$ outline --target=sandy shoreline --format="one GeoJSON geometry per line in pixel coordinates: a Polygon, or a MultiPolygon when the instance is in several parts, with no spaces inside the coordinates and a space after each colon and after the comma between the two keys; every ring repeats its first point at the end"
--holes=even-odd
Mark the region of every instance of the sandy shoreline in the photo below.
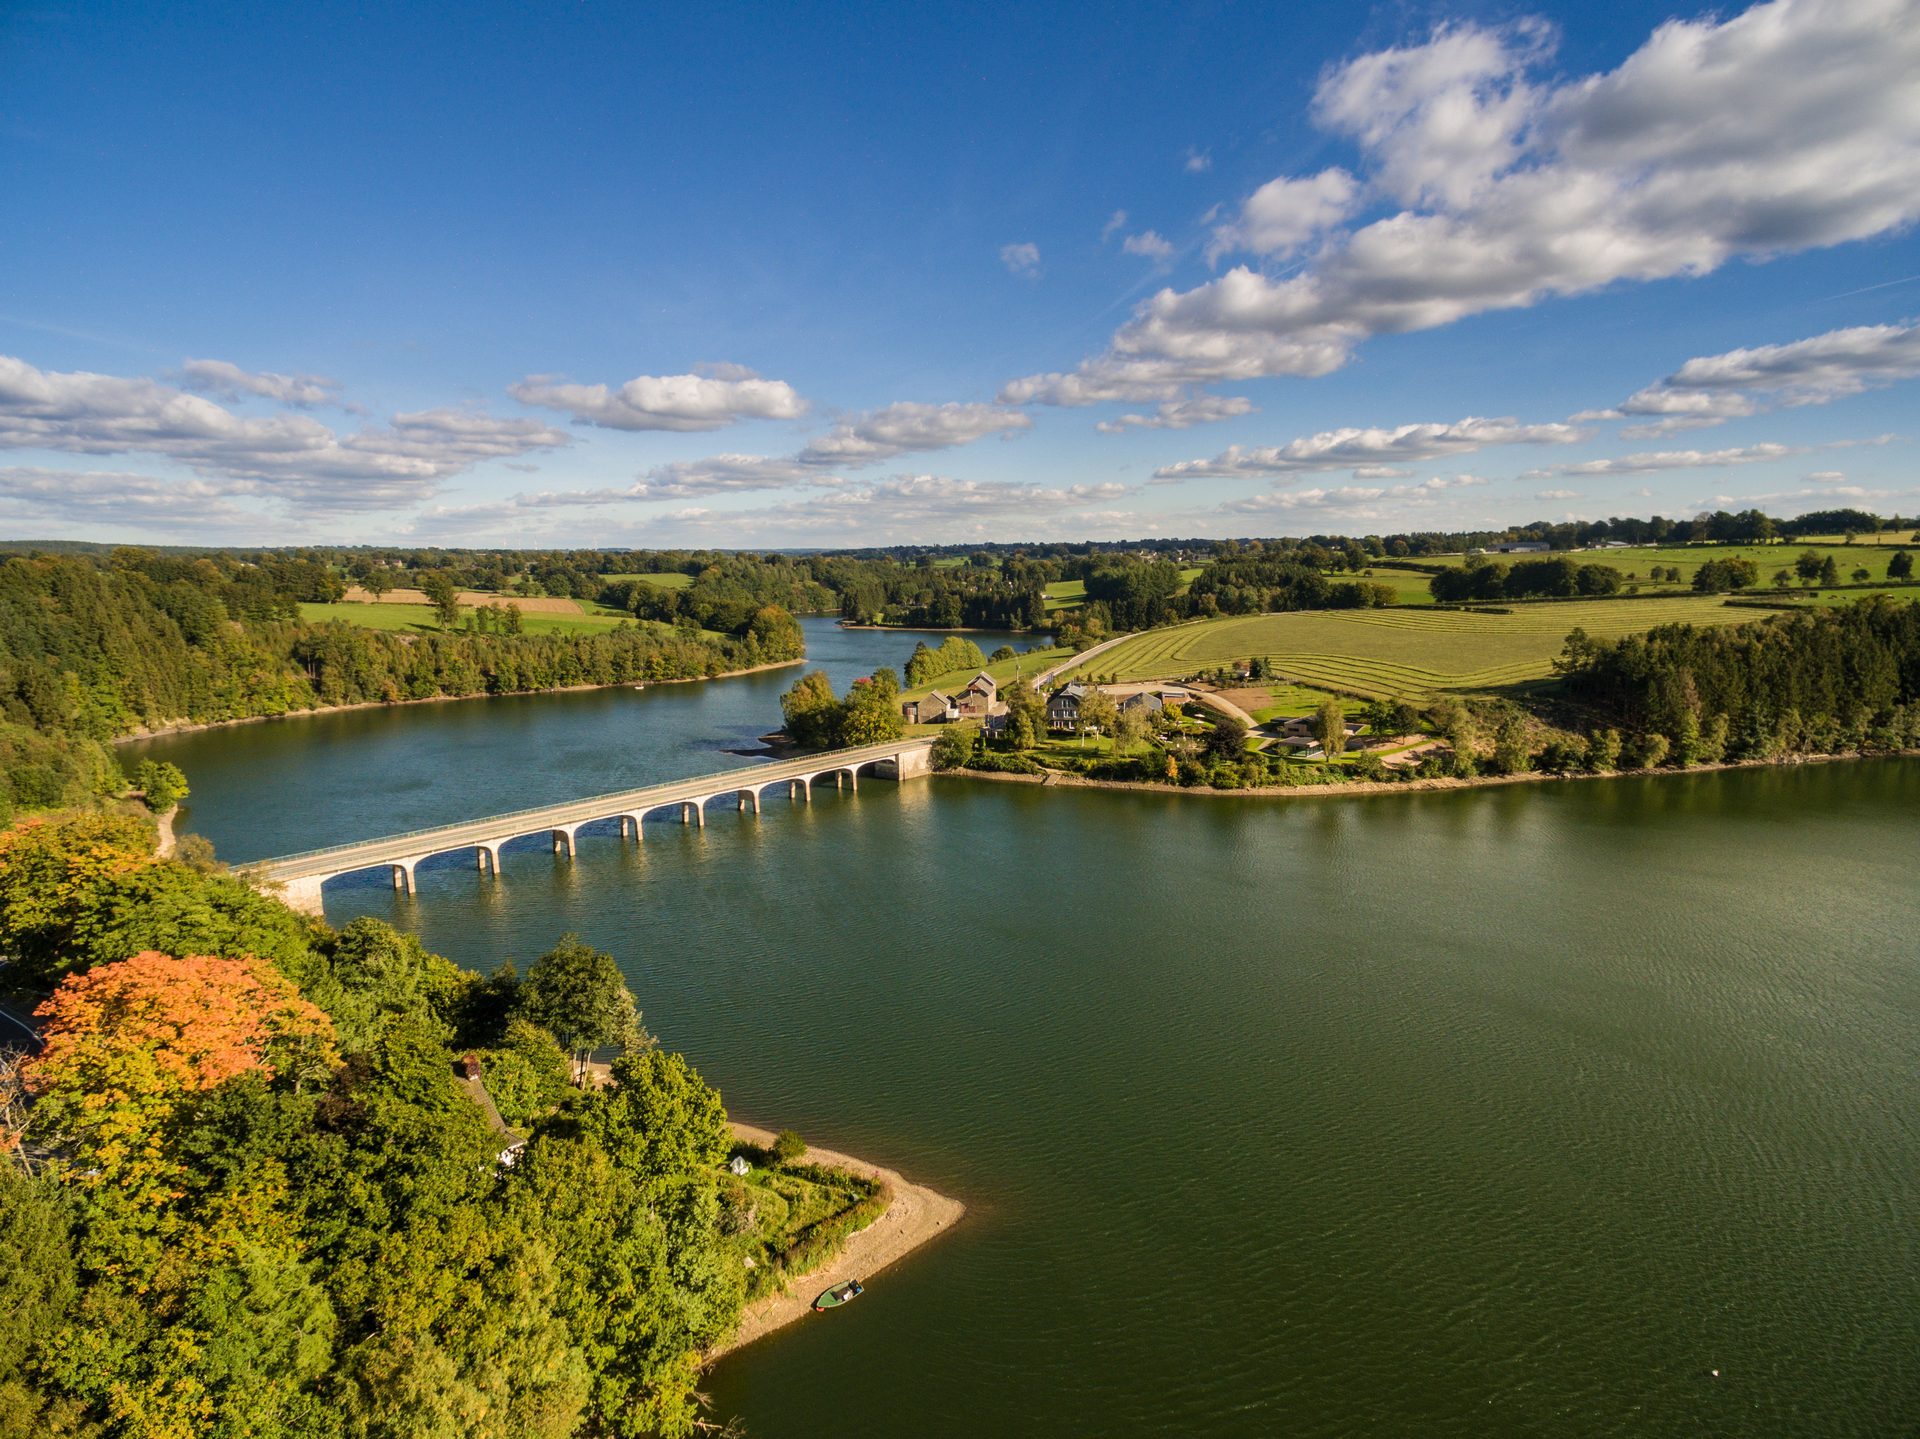
{"type": "Polygon", "coordinates": [[[657,686],[700,683],[804,665],[808,661],[803,657],[720,672],[710,676],[692,676],[658,680],[628,681],[466,695],[437,695],[414,699],[313,706],[276,715],[250,716],[221,721],[183,722],[117,736],[110,742],[116,745],[182,734],[363,710],[591,691],[616,688],[650,689],[657,686]]]}
{"type": "MultiPolygon", "coordinates": [[[[746,1308],[734,1338],[707,1352],[702,1361],[707,1365],[811,1313],[811,1302],[823,1289],[857,1278],[864,1281],[917,1248],[951,1229],[966,1211],[963,1203],[907,1180],[897,1172],[829,1149],[809,1147],[805,1161],[843,1169],[885,1182],[893,1191],[890,1206],[878,1220],[848,1239],[840,1254],[830,1263],[789,1283],[790,1293],[765,1297],[746,1308]]],[[[763,1147],[772,1145],[774,1132],[735,1121],[731,1126],[738,1139],[763,1147]]]]}

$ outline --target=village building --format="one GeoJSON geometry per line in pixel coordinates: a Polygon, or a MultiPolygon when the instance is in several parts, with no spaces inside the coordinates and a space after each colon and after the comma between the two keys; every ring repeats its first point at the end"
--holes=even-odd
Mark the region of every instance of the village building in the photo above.
{"type": "Polygon", "coordinates": [[[1078,728],[1080,706],[1083,699],[1090,691],[1089,686],[1075,682],[1063,686],[1049,695],[1046,706],[1046,719],[1048,730],[1055,732],[1072,732],[1078,728]]]}
{"type": "Polygon", "coordinates": [[[998,697],[997,682],[983,669],[953,698],[957,718],[968,719],[987,719],[994,711],[998,697]]]}
{"type": "Polygon", "coordinates": [[[960,713],[954,699],[937,690],[924,697],[903,702],[902,711],[907,722],[913,724],[929,724],[949,722],[957,718],[960,713]]]}

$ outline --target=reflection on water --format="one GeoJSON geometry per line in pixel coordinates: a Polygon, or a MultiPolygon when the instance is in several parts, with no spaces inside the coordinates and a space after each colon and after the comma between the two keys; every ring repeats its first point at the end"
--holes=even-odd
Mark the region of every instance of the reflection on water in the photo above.
{"type": "MultiPolygon", "coordinates": [[[[649,823],[643,843],[583,835],[575,862],[516,846],[496,883],[460,860],[423,869],[416,899],[369,881],[329,889],[329,917],[380,914],[473,968],[533,959],[567,929],[619,956],[653,1029],[721,1087],[736,1114],[898,1166],[971,1204],[958,1232],[874,1279],[861,1306],[787,1330],[720,1365],[706,1387],[760,1439],[842,1432],[928,1435],[1872,1435],[1911,1432],[1920,1407],[1920,1298],[1913,1217],[1920,1202],[1920,762],[1881,762],[1355,799],[1219,800],[937,780],[769,802],[759,818],[716,806],[705,828],[649,823]]],[[[289,725],[247,732],[290,737],[196,794],[223,846],[268,848],[276,794],[295,792],[319,829],[358,823],[356,791],[327,788],[339,758],[289,725]]]]}

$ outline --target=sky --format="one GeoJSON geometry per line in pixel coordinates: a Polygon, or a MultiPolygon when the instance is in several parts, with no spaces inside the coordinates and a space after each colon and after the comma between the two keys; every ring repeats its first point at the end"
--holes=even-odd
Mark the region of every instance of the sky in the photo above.
{"type": "Polygon", "coordinates": [[[792,547],[1448,530],[1723,508],[1920,510],[1920,0],[1776,0],[1756,5],[1420,3],[1002,5],[250,4],[0,2],[0,537],[156,543],[792,547]]]}

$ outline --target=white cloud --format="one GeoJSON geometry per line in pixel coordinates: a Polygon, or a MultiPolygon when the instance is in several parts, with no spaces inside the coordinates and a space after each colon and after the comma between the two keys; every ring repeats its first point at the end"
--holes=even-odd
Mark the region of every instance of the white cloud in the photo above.
{"type": "Polygon", "coordinates": [[[1471,417],[1452,423],[1409,424],[1393,428],[1348,428],[1323,432],[1278,446],[1244,448],[1237,445],[1210,459],[1196,459],[1165,466],[1155,472],[1158,479],[1179,479],[1208,476],[1265,477],[1397,464],[1463,455],[1491,445],[1574,442],[1586,437],[1585,432],[1565,423],[1523,425],[1511,418],[1487,419],[1471,417]]]}
{"type": "Polygon", "coordinates": [[[314,375],[246,371],[228,361],[202,359],[185,361],[177,377],[184,388],[231,401],[247,396],[263,397],[289,406],[304,408],[336,404],[340,388],[337,381],[314,375]]]}
{"type": "Polygon", "coordinates": [[[762,379],[739,366],[704,366],[720,373],[640,376],[615,387],[569,383],[552,376],[531,375],[509,386],[509,393],[523,404],[568,412],[578,423],[619,430],[696,432],[714,430],[744,419],[795,419],[805,413],[807,404],[787,382],[762,379]]]}
{"type": "Polygon", "coordinates": [[[1083,376],[1122,364],[1135,385],[1329,373],[1369,336],[1432,329],[1469,316],[1630,282],[1709,273],[1736,258],[1758,259],[1887,234],[1920,217],[1920,117],[1911,76],[1920,71],[1920,0],[1772,0],[1732,18],[1668,21],[1616,70],[1560,83],[1532,79],[1551,38],[1538,24],[1498,31],[1463,25],[1442,29],[1426,44],[1367,55],[1329,74],[1317,95],[1315,117],[1360,145],[1363,182],[1405,206],[1323,246],[1302,272],[1274,279],[1239,266],[1193,291],[1164,290],[1145,301],[1083,376]]]}
{"type": "Polygon", "coordinates": [[[1029,242],[1004,245],[998,254],[1002,263],[1011,274],[1027,278],[1036,278],[1040,271],[1040,251],[1036,244],[1029,242]]]}
{"type": "Polygon", "coordinates": [[[1809,482],[1821,484],[1838,484],[1844,482],[1847,477],[1844,472],[1831,470],[1808,472],[1803,478],[1809,482]]]}
{"type": "Polygon", "coordinates": [[[62,528],[85,524],[103,524],[117,529],[130,538],[150,527],[202,533],[209,527],[233,528],[259,524],[260,514],[232,503],[232,498],[254,488],[244,481],[166,480],[136,473],[58,470],[32,467],[0,468],[0,513],[10,525],[42,524],[62,528]]]}
{"type": "Polygon", "coordinates": [[[1152,415],[1132,413],[1124,414],[1113,420],[1099,422],[1095,428],[1104,433],[1121,433],[1134,429],[1164,429],[1183,430],[1198,424],[1222,421],[1255,412],[1256,408],[1248,398],[1237,396],[1199,395],[1161,403],[1152,415]]]}
{"type": "Polygon", "coordinates": [[[751,539],[801,534],[860,537],[866,543],[949,537],[981,537],[1009,533],[1030,534],[1033,522],[1050,518],[1083,534],[1124,522],[1140,525],[1141,517],[1098,508],[1134,493],[1129,486],[1113,482],[1056,488],[1027,484],[966,480],[930,474],[916,474],[848,485],[820,495],[751,510],[722,512],[698,507],[669,513],[661,519],[711,535],[717,543],[744,543],[751,539]]]}
{"type": "Polygon", "coordinates": [[[341,435],[310,417],[284,414],[260,419],[241,418],[217,404],[148,379],[41,370],[15,357],[0,356],[0,448],[90,454],[143,453],[178,461],[202,475],[260,481],[260,490],[298,505],[326,509],[371,509],[410,503],[431,494],[444,479],[485,460],[508,458],[569,444],[569,436],[531,420],[506,420],[476,412],[440,409],[395,415],[387,426],[341,435]]]}
{"type": "Polygon", "coordinates": [[[1159,268],[1165,268],[1174,254],[1174,245],[1152,229],[1126,237],[1122,247],[1124,253],[1149,259],[1159,268]]]}
{"type": "Polygon", "coordinates": [[[1803,453],[1805,449],[1769,442],[1748,446],[1723,449],[1715,451],[1681,450],[1637,453],[1619,457],[1561,464],[1525,472],[1522,479],[1543,479],[1555,477],[1655,473],[1679,469],[1718,468],[1771,461],[1803,453]]]}
{"type": "Polygon", "coordinates": [[[1580,498],[1580,492],[1564,489],[1548,489],[1536,492],[1535,498],[1544,501],[1562,501],[1580,498]]]}
{"type": "Polygon", "coordinates": [[[1384,500],[1406,507],[1417,507],[1431,503],[1446,491],[1466,487],[1484,485],[1487,481],[1479,477],[1467,475],[1450,479],[1435,477],[1418,484],[1390,487],[1348,486],[1267,493],[1225,501],[1219,507],[1219,512],[1234,514],[1259,514],[1338,510],[1353,511],[1353,518],[1373,518],[1381,512],[1371,507],[1384,500]]]}
{"type": "Polygon", "coordinates": [[[1262,185],[1243,204],[1238,219],[1216,228],[1207,251],[1209,262],[1235,250],[1275,256],[1288,256],[1346,218],[1353,210],[1360,188],[1350,173],[1335,166],[1306,179],[1279,178],[1262,185]]]}
{"type": "Polygon", "coordinates": [[[993,435],[1031,428],[1030,417],[992,404],[951,402],[943,404],[901,402],[837,423],[827,434],[809,443],[796,458],[801,464],[818,468],[857,468],[887,460],[902,454],[956,447],[993,435]]]}
{"type": "Polygon", "coordinates": [[[1123,209],[1116,209],[1102,228],[1100,235],[1102,244],[1106,243],[1112,235],[1125,227],[1128,220],[1128,212],[1123,209]]]}
{"type": "Polygon", "coordinates": [[[652,469],[628,492],[631,497],[642,499],[682,499],[724,493],[840,483],[837,478],[828,476],[796,459],[738,454],[724,454],[703,459],[668,463],[652,469]]]}
{"type": "Polygon", "coordinates": [[[1190,146],[1184,153],[1183,168],[1187,173],[1203,173],[1210,170],[1213,162],[1210,150],[1203,151],[1190,146]]]}

